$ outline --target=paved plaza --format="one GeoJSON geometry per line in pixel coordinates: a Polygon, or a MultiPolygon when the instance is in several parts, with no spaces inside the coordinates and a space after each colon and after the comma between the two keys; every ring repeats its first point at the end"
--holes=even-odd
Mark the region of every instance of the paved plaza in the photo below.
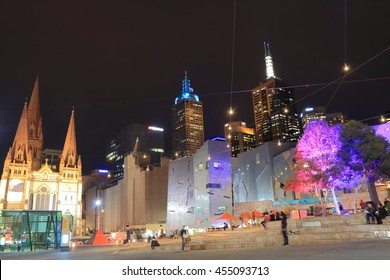
{"type": "Polygon", "coordinates": [[[7,253],[0,254],[0,260],[179,260],[241,260],[390,260],[390,239],[384,240],[376,240],[348,242],[340,242],[333,244],[320,244],[293,246],[295,245],[257,248],[230,249],[218,250],[195,250],[182,252],[179,247],[175,250],[166,251],[160,250],[151,250],[148,248],[133,248],[122,245],[112,246],[78,247],[67,252],[54,251],[50,252],[7,253]]]}

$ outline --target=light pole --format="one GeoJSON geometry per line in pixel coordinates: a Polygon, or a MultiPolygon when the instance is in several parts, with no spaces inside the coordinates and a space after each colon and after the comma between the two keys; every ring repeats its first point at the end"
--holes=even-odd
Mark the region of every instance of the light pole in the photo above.
{"type": "Polygon", "coordinates": [[[98,209],[101,204],[101,202],[98,198],[95,202],[95,233],[99,228],[99,221],[100,213],[99,209],[98,209]]]}

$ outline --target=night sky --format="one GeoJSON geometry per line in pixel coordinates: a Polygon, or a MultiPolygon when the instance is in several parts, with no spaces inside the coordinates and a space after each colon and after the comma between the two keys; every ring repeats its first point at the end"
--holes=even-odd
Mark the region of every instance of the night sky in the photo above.
{"type": "Polygon", "coordinates": [[[231,98],[236,113],[233,120],[242,120],[253,126],[253,116],[250,90],[265,79],[263,41],[270,43],[276,73],[287,85],[295,86],[298,110],[308,106],[325,106],[335,94],[326,112],[343,112],[352,119],[363,120],[379,116],[390,107],[390,0],[347,0],[346,34],[344,0],[277,0],[273,1],[237,0],[235,21],[234,68],[232,64],[234,0],[190,1],[125,0],[42,1],[13,0],[0,2],[0,162],[1,166],[14,137],[25,99],[30,98],[35,78],[39,74],[41,108],[44,130],[45,148],[62,149],[73,105],[75,110],[78,152],[82,157],[84,173],[104,165],[105,145],[110,136],[130,123],[151,124],[165,128],[166,151],[171,152],[171,109],[174,99],[181,93],[181,81],[186,70],[195,93],[199,95],[204,104],[205,138],[223,134],[223,126],[228,120],[227,112],[231,98]],[[347,76],[337,91],[337,83],[317,92],[321,86],[301,87],[308,84],[326,84],[342,77],[345,55],[351,68],[361,67],[347,76]],[[233,69],[233,93],[230,94],[233,69]]]}

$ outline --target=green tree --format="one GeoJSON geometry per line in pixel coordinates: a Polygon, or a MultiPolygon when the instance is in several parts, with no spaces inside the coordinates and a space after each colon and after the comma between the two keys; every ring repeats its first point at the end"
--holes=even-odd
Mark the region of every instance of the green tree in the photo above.
{"type": "Polygon", "coordinates": [[[376,203],[380,202],[375,185],[376,181],[386,175],[390,175],[390,156],[389,143],[382,136],[377,136],[372,128],[358,121],[351,120],[351,121],[344,125],[340,135],[340,139],[342,144],[339,154],[346,166],[357,173],[362,173],[367,180],[370,199],[376,203]]]}

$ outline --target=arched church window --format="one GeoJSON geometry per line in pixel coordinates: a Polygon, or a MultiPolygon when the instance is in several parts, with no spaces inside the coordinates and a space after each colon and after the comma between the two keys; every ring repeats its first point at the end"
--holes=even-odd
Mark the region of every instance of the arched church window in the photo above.
{"type": "Polygon", "coordinates": [[[36,197],[37,197],[36,201],[35,210],[49,210],[50,206],[50,192],[49,188],[45,186],[41,186],[38,190],[37,193],[36,197]]]}

